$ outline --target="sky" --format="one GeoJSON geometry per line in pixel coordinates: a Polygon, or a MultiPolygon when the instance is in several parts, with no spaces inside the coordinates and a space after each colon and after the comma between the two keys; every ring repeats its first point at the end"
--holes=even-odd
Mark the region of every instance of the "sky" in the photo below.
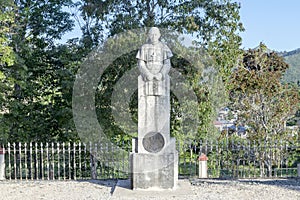
{"type": "Polygon", "coordinates": [[[289,51],[294,50],[300,47],[300,0],[238,0],[241,4],[241,8],[240,12],[241,20],[246,30],[241,34],[243,41],[242,46],[244,49],[253,48],[258,46],[261,41],[270,49],[278,51],[289,51]]]}

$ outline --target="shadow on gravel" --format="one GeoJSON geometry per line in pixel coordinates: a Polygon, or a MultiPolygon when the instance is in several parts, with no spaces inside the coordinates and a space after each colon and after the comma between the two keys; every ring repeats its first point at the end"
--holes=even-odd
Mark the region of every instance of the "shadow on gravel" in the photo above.
{"type": "Polygon", "coordinates": [[[238,180],[243,183],[253,184],[273,185],[271,186],[281,187],[286,189],[295,190],[300,192],[300,178],[288,178],[284,179],[273,179],[275,180],[270,179],[264,180],[265,179],[257,180],[238,180]]]}
{"type": "MultiPolygon", "coordinates": [[[[300,178],[287,178],[283,179],[190,179],[191,184],[195,186],[200,185],[198,186],[205,185],[213,184],[222,185],[236,185],[243,184],[256,186],[263,185],[267,185],[279,187],[290,190],[300,191],[300,178]]],[[[86,182],[111,188],[110,192],[112,195],[114,191],[118,180],[116,179],[105,179],[99,180],[95,179],[97,180],[76,180],[79,182],[86,182]]]]}
{"type": "Polygon", "coordinates": [[[242,184],[259,186],[260,185],[267,185],[279,187],[286,189],[298,191],[300,192],[300,178],[286,178],[284,179],[280,178],[282,179],[193,179],[191,180],[191,184],[196,186],[199,185],[213,184],[226,185],[235,185],[242,184]]]}
{"type": "Polygon", "coordinates": [[[100,179],[102,180],[94,179],[91,179],[87,180],[77,180],[77,182],[86,182],[94,184],[103,186],[108,187],[112,188],[111,189],[110,193],[112,194],[115,188],[116,184],[118,180],[116,179],[100,179]]]}

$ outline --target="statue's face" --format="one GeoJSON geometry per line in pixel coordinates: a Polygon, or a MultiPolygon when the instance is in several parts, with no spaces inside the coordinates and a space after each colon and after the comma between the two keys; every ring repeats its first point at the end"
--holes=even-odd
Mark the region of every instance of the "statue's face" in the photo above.
{"type": "Polygon", "coordinates": [[[149,38],[151,43],[155,43],[159,41],[160,35],[159,31],[155,29],[154,29],[150,31],[149,34],[149,38]]]}

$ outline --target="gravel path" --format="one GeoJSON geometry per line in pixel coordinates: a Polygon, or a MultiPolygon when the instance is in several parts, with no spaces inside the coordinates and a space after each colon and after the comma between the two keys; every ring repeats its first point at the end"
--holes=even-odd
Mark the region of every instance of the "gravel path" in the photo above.
{"type": "MultiPolygon", "coordinates": [[[[300,199],[300,179],[289,179],[267,180],[235,180],[231,181],[227,180],[211,180],[213,179],[203,180],[195,179],[191,181],[193,194],[190,197],[180,198],[173,196],[168,197],[167,199],[182,199],[197,200],[201,199],[212,200],[233,200],[237,199],[242,200],[273,200],[296,200],[300,199]]],[[[100,180],[90,180],[88,181],[0,181],[0,200],[46,200],[50,199],[61,200],[81,200],[85,199],[94,200],[106,200],[111,198],[111,194],[117,181],[111,180],[104,181],[100,180]]],[[[163,199],[154,195],[138,200],[155,199],[163,199]]]]}

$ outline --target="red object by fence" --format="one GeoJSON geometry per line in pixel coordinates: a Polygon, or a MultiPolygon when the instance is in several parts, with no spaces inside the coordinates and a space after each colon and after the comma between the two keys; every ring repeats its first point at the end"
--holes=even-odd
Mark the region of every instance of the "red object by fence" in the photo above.
{"type": "Polygon", "coordinates": [[[203,153],[198,157],[198,161],[207,161],[208,159],[208,157],[203,153]]]}

